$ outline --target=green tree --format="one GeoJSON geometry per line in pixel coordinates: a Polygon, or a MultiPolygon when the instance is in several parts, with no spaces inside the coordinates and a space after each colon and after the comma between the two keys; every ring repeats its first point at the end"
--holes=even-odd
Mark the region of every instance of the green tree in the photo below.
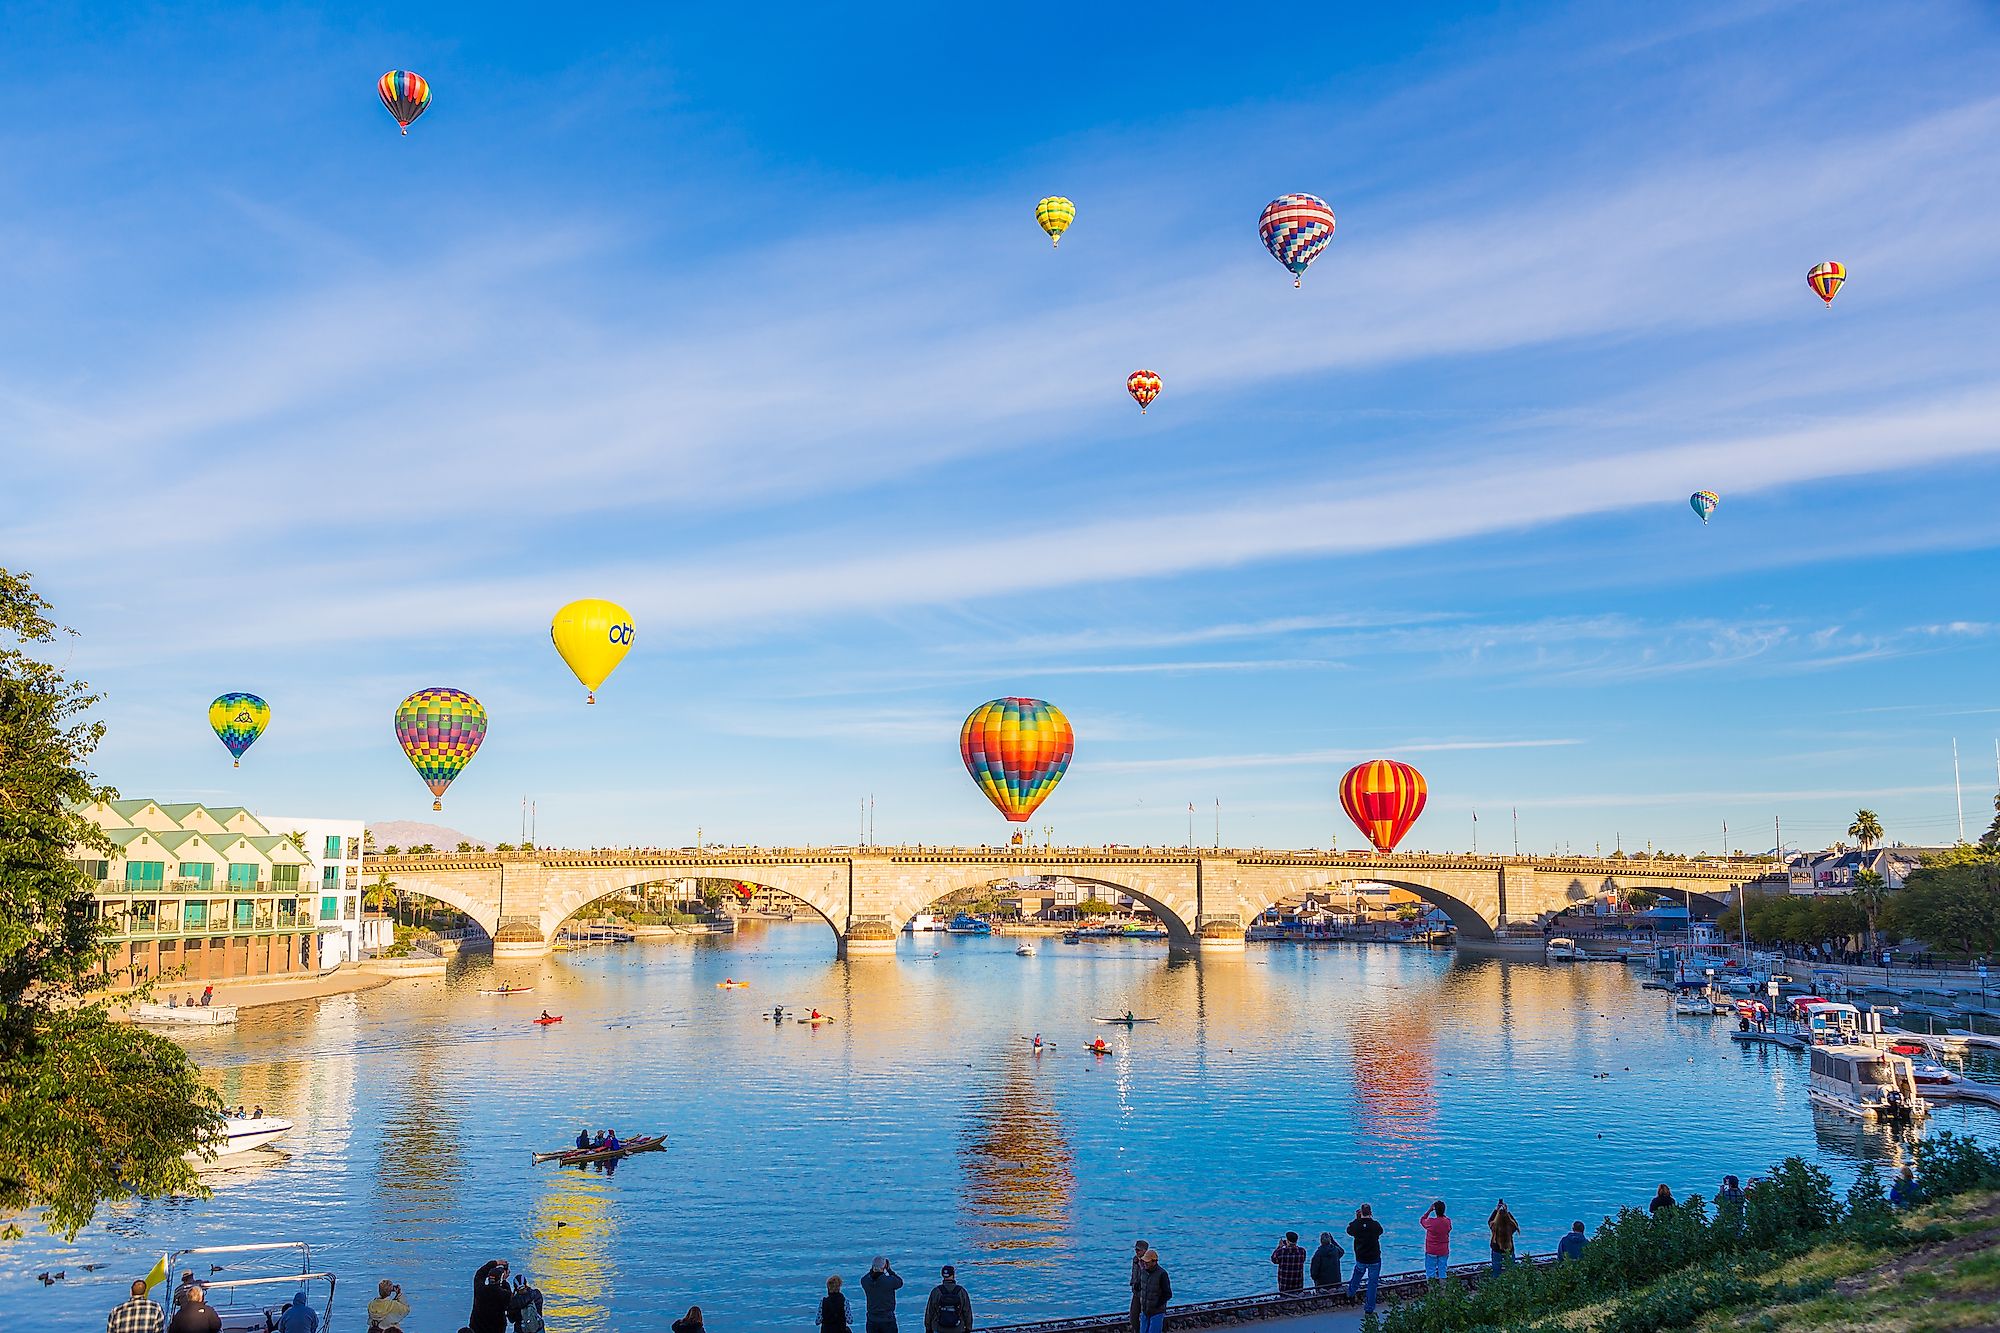
{"type": "Polygon", "coordinates": [[[1856,839],[1863,851],[1867,851],[1882,840],[1884,831],[1876,812],[1868,809],[1860,809],[1856,814],[1847,831],[1849,837],[1856,839]]]}
{"type": "Polygon", "coordinates": [[[1990,851],[2000,851],[2000,794],[1996,794],[1994,800],[1995,816],[1987,831],[1980,840],[1980,847],[1990,851]]]}
{"type": "Polygon", "coordinates": [[[1650,907],[1658,901],[1660,896],[1657,892],[1641,888],[1635,888],[1627,891],[1625,896],[1627,904],[1633,909],[1642,911],[1650,907]]]}
{"type": "Polygon", "coordinates": [[[1941,856],[1925,856],[1923,866],[1909,876],[1903,889],[1895,894],[1886,916],[1890,926],[1902,935],[1924,941],[1936,950],[1966,956],[2000,952],[2000,856],[1962,845],[1941,856]]]}
{"type": "Polygon", "coordinates": [[[1113,904],[1093,896],[1078,903],[1076,909],[1079,917],[1105,916],[1110,915],[1116,910],[1113,904]]]}
{"type": "Polygon", "coordinates": [[[1875,870],[1863,868],[1855,872],[1853,896],[1865,917],[1868,940],[1871,948],[1878,942],[1880,921],[1890,893],[1885,878],[1875,870]]]}
{"type": "Polygon", "coordinates": [[[85,716],[99,698],[55,667],[29,655],[26,645],[52,642],[59,631],[28,577],[0,569],[0,762],[0,1239],[20,1236],[19,1215],[38,1206],[47,1229],[72,1238],[106,1201],[206,1193],[183,1154],[222,1131],[221,1105],[181,1048],[165,1038],[111,1020],[100,991],[109,955],[105,924],[93,917],[92,882],[73,858],[80,852],[109,856],[111,843],[78,807],[111,795],[85,768],[105,729],[85,716]]]}
{"type": "Polygon", "coordinates": [[[399,846],[395,845],[389,845],[384,850],[384,855],[393,857],[401,854],[401,850],[399,846]]]}
{"type": "Polygon", "coordinates": [[[461,853],[469,853],[474,850],[472,844],[468,841],[461,840],[456,846],[456,852],[461,853]]]}

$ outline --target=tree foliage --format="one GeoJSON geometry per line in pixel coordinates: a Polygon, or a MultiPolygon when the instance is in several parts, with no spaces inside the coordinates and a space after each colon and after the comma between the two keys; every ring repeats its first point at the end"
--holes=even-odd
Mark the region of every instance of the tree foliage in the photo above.
{"type": "Polygon", "coordinates": [[[1848,836],[1855,838],[1864,852],[1881,841],[1885,833],[1878,815],[1873,810],[1861,809],[1856,814],[1847,831],[1848,836]]]}
{"type": "Polygon", "coordinates": [[[110,1020],[104,1001],[91,992],[104,982],[105,926],[92,917],[92,884],[74,860],[79,849],[109,856],[110,842],[76,808],[112,794],[97,784],[85,766],[105,729],[86,715],[98,697],[27,651],[27,645],[52,642],[60,631],[27,576],[0,569],[0,756],[0,1240],[21,1235],[21,1214],[38,1207],[49,1230],[72,1237],[106,1200],[204,1192],[182,1154],[221,1131],[220,1099],[202,1086],[188,1056],[170,1040],[110,1020]]]}
{"type": "MultiPolygon", "coordinates": [[[[1749,937],[1754,943],[1810,947],[1820,945],[1846,947],[1848,941],[1869,929],[1865,907],[1852,895],[1784,895],[1750,898],[1743,914],[1749,937]]],[[[1721,924],[1728,930],[1736,924],[1725,919],[1721,924]]]]}
{"type": "Polygon", "coordinates": [[[2000,952],[2000,854],[1963,844],[1943,854],[1925,857],[1923,866],[1909,875],[1903,888],[1892,897],[1884,921],[1898,933],[1922,940],[1938,951],[1968,956],[2000,952]]]}

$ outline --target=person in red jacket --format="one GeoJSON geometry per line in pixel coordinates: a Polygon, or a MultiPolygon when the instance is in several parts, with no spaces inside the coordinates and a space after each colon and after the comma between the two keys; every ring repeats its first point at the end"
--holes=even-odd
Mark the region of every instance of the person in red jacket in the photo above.
{"type": "Polygon", "coordinates": [[[1423,1249],[1426,1279],[1439,1282],[1446,1276],[1449,1256],[1449,1240],[1452,1224],[1446,1213],[1445,1202],[1437,1200],[1420,1220],[1425,1236],[1423,1249]]]}

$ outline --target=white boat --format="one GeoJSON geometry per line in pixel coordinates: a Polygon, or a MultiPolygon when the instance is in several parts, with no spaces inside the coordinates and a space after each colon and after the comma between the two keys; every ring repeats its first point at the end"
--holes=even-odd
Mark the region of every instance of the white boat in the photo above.
{"type": "Polygon", "coordinates": [[[1026,957],[1031,957],[1035,955],[1036,950],[1032,943],[1024,942],[1017,946],[1015,952],[1017,956],[1026,957]]]}
{"type": "Polygon", "coordinates": [[[1864,1121],[1907,1122],[1923,1117],[1929,1109],[1919,1093],[1909,1060],[1890,1052],[1859,1044],[1817,1045],[1810,1050],[1809,1101],[1826,1108],[1864,1121]]]}
{"type": "Polygon", "coordinates": [[[171,1005],[154,1002],[143,1002],[132,1007],[131,1014],[134,1021],[142,1024],[168,1026],[221,1026],[235,1023],[238,1018],[238,1007],[225,1005],[171,1005]]]}
{"type": "Polygon", "coordinates": [[[1552,937],[1546,943],[1544,953],[1547,961],[1578,961],[1584,956],[1572,938],[1564,937],[1552,937]]]}
{"type": "Polygon", "coordinates": [[[1901,1056],[1909,1061],[1913,1078],[1919,1089],[1927,1091],[1961,1082],[1964,1076],[1945,1065],[1919,1044],[1912,1042],[1898,1042],[1890,1047],[1892,1053],[1901,1056]]]}
{"type": "Polygon", "coordinates": [[[1718,1011],[1714,1002],[1706,996],[1694,994],[1676,994],[1670,1002],[1673,1014],[1677,1016],[1692,1016],[1707,1017],[1714,1016],[1718,1011]]]}
{"type": "Polygon", "coordinates": [[[227,1271],[240,1271],[257,1266],[256,1257],[288,1251],[298,1254],[299,1271],[289,1271],[219,1281],[201,1280],[205,1301],[217,1314],[221,1333],[268,1333],[295,1292],[305,1290],[310,1297],[318,1295],[318,1327],[327,1329],[336,1277],[331,1271],[313,1271],[309,1246],[300,1242],[274,1242],[251,1245],[202,1247],[171,1252],[167,1257],[170,1290],[180,1271],[224,1271],[224,1265],[186,1263],[188,1259],[231,1255],[227,1271]]]}
{"type": "Polygon", "coordinates": [[[908,932],[917,933],[940,932],[945,931],[945,924],[932,913],[917,913],[905,928],[908,932]]]}
{"type": "Polygon", "coordinates": [[[198,1165],[208,1165],[218,1160],[265,1147],[283,1137],[293,1129],[292,1123],[274,1116],[244,1118],[230,1117],[225,1118],[224,1137],[217,1145],[184,1154],[185,1159],[198,1165]]]}

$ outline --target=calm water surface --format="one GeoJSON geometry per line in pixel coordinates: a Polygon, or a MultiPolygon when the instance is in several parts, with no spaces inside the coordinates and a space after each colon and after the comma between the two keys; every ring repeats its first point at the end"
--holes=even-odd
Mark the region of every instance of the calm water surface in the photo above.
{"type": "MultiPolygon", "coordinates": [[[[907,937],[898,962],[837,963],[824,927],[772,925],[727,939],[626,946],[513,965],[468,958],[449,976],[311,1004],[249,1011],[237,1028],[185,1039],[226,1101],[259,1104],[299,1124],[278,1163],[213,1173],[214,1199],[110,1209],[70,1247],[45,1238],[0,1248],[0,1326],[90,1331],[164,1248],[303,1238],[342,1281],[332,1329],[358,1333],[377,1277],[395,1277],[415,1309],[408,1333],[454,1333],[468,1313],[470,1271],[488,1257],[508,1257],[545,1290],[551,1329],[587,1333],[656,1327],[698,1302],[718,1333],[808,1327],[828,1273],[855,1281],[875,1252],[895,1260],[915,1315],[940,1263],[955,1262],[983,1323],[1122,1307],[1129,1242],[1142,1234],[1160,1250],[1183,1300],[1270,1287],[1269,1250],[1283,1231],[1339,1230],[1365,1200],[1386,1223],[1385,1269],[1420,1267],[1419,1212],[1436,1196],[1448,1200],[1472,1256],[1495,1196],[1508,1198],[1530,1249],[1549,1250],[1570,1221],[1646,1200],[1659,1183],[1711,1193],[1723,1172],[1748,1176],[1795,1152],[1846,1178],[1860,1159],[1894,1160],[1897,1142],[1810,1110],[1798,1056],[1735,1048],[1723,1020],[1673,1020],[1632,968],[1486,961],[1391,947],[1255,947],[1239,960],[1169,961],[1154,947],[1044,944],[1028,959],[1002,939],[907,937]],[[530,1165],[530,1150],[563,1147],[583,1125],[671,1135],[670,1152],[628,1160],[613,1174],[530,1165]],[[775,1002],[818,1006],[841,1021],[816,1030],[766,1019],[775,1002]],[[1088,1021],[1128,1009],[1162,1019],[1129,1031],[1088,1021]],[[538,987],[518,999],[476,995],[500,979],[538,987]],[[1024,1039],[1039,1030],[1056,1049],[1036,1060],[1024,1039]],[[546,1030],[528,1022],[544,1006],[566,1020],[546,1030]],[[1102,1058],[1081,1049],[1102,1035],[1114,1049],[1102,1058]],[[33,1274],[56,1268],[69,1279],[44,1287],[33,1274]]],[[[1941,1107],[1932,1125],[1995,1134],[2000,1114],[1941,1107]]]]}

